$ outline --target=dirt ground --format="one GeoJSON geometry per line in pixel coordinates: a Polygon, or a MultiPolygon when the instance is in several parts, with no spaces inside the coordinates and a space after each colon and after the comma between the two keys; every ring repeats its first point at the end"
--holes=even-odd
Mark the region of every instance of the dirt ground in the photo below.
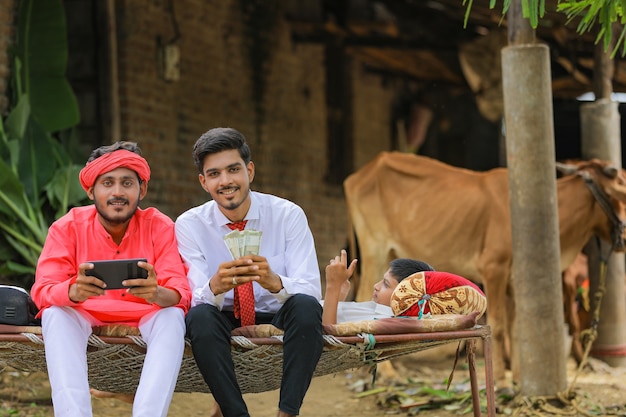
{"type": "MultiPolygon", "coordinates": [[[[370,417],[392,415],[404,416],[423,415],[442,417],[465,415],[471,416],[467,367],[463,358],[457,364],[450,390],[455,398],[465,398],[458,401],[442,401],[438,393],[445,392],[445,382],[452,370],[454,359],[454,350],[447,346],[424,352],[413,354],[394,360],[394,366],[401,376],[398,380],[379,379],[372,388],[370,375],[365,368],[314,378],[300,413],[305,417],[324,417],[347,416],[370,417]],[[430,408],[420,412],[418,408],[410,405],[430,403],[430,408]]],[[[593,361],[595,370],[586,370],[577,377],[574,400],[581,403],[582,412],[574,415],[626,415],[626,368],[612,368],[593,361]]],[[[41,417],[53,416],[49,387],[46,374],[27,374],[6,369],[0,375],[0,416],[18,416],[41,417]]],[[[175,393],[168,416],[173,417],[208,416],[213,402],[210,394],[175,393]]],[[[275,417],[278,392],[244,395],[252,417],[275,417]]],[[[94,417],[115,417],[131,415],[131,405],[115,399],[101,399],[93,398],[94,417]]],[[[499,415],[523,415],[514,401],[498,398],[497,410],[499,415]]],[[[483,363],[479,357],[478,366],[479,382],[484,383],[483,363]]],[[[573,360],[568,363],[568,375],[571,382],[576,369],[573,360]]],[[[552,414],[566,414],[564,408],[552,414]]],[[[534,415],[551,415],[548,411],[534,415]]]]}

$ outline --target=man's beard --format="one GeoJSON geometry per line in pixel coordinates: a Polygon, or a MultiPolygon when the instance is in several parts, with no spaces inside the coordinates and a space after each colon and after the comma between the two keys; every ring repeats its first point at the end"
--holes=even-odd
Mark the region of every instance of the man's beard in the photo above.
{"type": "MultiPolygon", "coordinates": [[[[135,205],[125,216],[121,217],[112,217],[107,214],[106,211],[101,209],[100,205],[96,201],[95,206],[98,213],[103,220],[109,224],[115,226],[124,224],[128,222],[132,218],[136,211],[138,207],[138,201],[135,205]]],[[[130,208],[130,204],[127,199],[126,202],[130,208]]]]}
{"type": "Polygon", "coordinates": [[[248,189],[244,192],[244,194],[243,198],[239,201],[235,201],[227,202],[223,204],[221,204],[223,208],[230,211],[238,209],[241,205],[245,203],[250,193],[250,188],[246,188],[248,189]]]}

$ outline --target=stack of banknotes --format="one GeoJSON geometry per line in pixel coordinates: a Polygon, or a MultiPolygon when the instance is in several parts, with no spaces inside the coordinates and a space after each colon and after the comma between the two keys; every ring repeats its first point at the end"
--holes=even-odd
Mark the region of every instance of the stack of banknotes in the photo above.
{"type": "Polygon", "coordinates": [[[245,255],[259,255],[262,232],[260,231],[246,229],[242,231],[234,230],[224,236],[224,240],[233,258],[233,260],[245,255]]]}

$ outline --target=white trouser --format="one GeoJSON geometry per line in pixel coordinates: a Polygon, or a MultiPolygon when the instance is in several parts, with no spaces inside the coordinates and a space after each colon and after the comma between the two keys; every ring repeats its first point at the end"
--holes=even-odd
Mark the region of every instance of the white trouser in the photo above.
{"type": "MultiPolygon", "coordinates": [[[[86,348],[95,320],[91,323],[88,319],[71,307],[51,307],[44,310],[42,318],[42,329],[48,373],[52,391],[52,398],[55,417],[92,417],[91,397],[89,390],[86,348]]],[[[133,406],[133,417],[163,417],[167,415],[181,365],[184,349],[185,324],[183,310],[176,307],[168,307],[160,310],[139,324],[139,330],[147,346],[145,359],[133,406]]]]}

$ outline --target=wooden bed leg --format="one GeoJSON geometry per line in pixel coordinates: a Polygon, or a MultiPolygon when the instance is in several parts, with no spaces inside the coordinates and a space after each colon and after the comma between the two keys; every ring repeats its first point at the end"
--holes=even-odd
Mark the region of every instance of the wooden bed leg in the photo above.
{"type": "Polygon", "coordinates": [[[487,407],[487,413],[488,417],[496,417],[495,400],[495,386],[493,376],[492,358],[491,337],[491,332],[485,336],[482,337],[483,345],[485,368],[486,393],[487,407]]]}
{"type": "Polygon", "coordinates": [[[475,348],[476,346],[475,339],[468,339],[466,343],[467,354],[469,370],[471,387],[474,417],[481,417],[480,400],[479,391],[477,378],[476,374],[475,353],[475,348]]]}

